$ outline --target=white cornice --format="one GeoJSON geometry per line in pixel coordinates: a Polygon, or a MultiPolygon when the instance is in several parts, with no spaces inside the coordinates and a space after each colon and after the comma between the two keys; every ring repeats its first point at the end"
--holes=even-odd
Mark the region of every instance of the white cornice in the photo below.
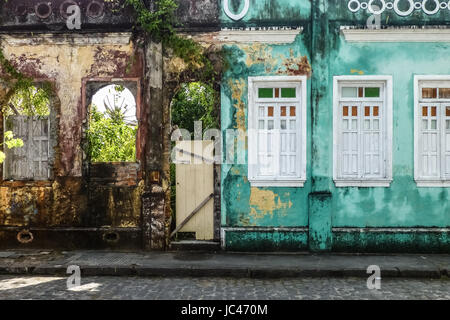
{"type": "Polygon", "coordinates": [[[228,29],[224,29],[220,31],[216,37],[217,40],[224,43],[258,43],[277,44],[281,44],[294,43],[296,36],[300,34],[303,30],[303,28],[291,29],[293,28],[280,28],[278,29],[270,28],[266,30],[260,29],[261,30],[246,29],[240,30],[228,29]]]}
{"type": "Polygon", "coordinates": [[[119,45],[125,45],[129,44],[132,34],[129,32],[120,32],[116,33],[98,33],[82,34],[74,33],[52,34],[18,34],[12,35],[0,34],[0,40],[1,40],[12,46],[33,45],[61,45],[65,44],[82,45],[96,45],[101,44],[106,45],[110,44],[119,45]]]}
{"type": "Polygon", "coordinates": [[[341,27],[341,31],[348,42],[450,42],[450,28],[415,28],[375,29],[354,29],[347,27],[341,27]]]}

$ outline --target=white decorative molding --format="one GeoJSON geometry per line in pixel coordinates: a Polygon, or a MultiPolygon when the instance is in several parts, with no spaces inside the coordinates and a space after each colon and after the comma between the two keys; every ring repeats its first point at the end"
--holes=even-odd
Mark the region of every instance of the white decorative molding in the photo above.
{"type": "Polygon", "coordinates": [[[351,12],[356,13],[362,10],[367,10],[367,12],[373,14],[377,15],[381,14],[387,10],[392,10],[398,15],[403,17],[411,15],[415,10],[422,10],[425,14],[430,15],[438,14],[437,13],[442,10],[450,10],[450,1],[446,0],[445,1],[433,0],[424,0],[417,2],[413,0],[405,0],[409,2],[408,9],[403,11],[399,9],[399,4],[401,0],[396,0],[392,1],[380,0],[382,4],[381,8],[375,9],[374,11],[375,6],[374,1],[376,0],[368,0],[364,1],[358,0],[349,0],[348,4],[348,8],[351,12]],[[433,9],[427,9],[428,3],[429,2],[435,3],[433,9]]]}
{"type": "Polygon", "coordinates": [[[364,180],[340,180],[336,179],[335,182],[336,187],[340,188],[341,187],[382,187],[387,188],[391,186],[392,180],[382,180],[378,181],[364,180]]]}
{"type": "Polygon", "coordinates": [[[263,29],[257,30],[247,29],[243,30],[223,29],[215,38],[221,42],[236,43],[258,43],[277,44],[281,44],[294,43],[296,36],[300,34],[303,30],[303,28],[291,29],[293,28],[272,28],[274,29],[264,30],[263,29]]]}
{"type": "Polygon", "coordinates": [[[111,44],[118,45],[126,45],[130,43],[132,33],[128,32],[121,32],[117,33],[103,34],[95,33],[84,34],[76,33],[52,34],[17,34],[13,35],[0,34],[0,40],[5,42],[9,45],[13,46],[34,45],[62,45],[66,44],[81,45],[96,45],[100,44],[105,45],[111,44]]]}
{"type": "Polygon", "coordinates": [[[233,14],[230,9],[229,6],[229,1],[231,0],[223,0],[223,6],[225,14],[231,19],[236,21],[240,20],[245,17],[246,14],[248,13],[250,5],[250,0],[244,0],[244,7],[242,11],[238,14],[233,14]]]}
{"type": "Polygon", "coordinates": [[[348,42],[450,42],[450,28],[403,28],[381,29],[353,29],[349,27],[341,27],[341,31],[348,42]]]}
{"type": "Polygon", "coordinates": [[[450,232],[450,228],[432,228],[434,227],[427,228],[423,227],[413,228],[382,228],[374,227],[362,228],[340,227],[333,227],[332,230],[333,232],[346,233],[445,233],[450,232]]]}

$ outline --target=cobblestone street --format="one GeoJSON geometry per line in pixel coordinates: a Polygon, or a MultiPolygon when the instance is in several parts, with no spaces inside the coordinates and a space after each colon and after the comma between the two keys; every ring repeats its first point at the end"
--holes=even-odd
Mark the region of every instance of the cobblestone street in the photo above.
{"type": "Polygon", "coordinates": [[[0,276],[0,299],[81,299],[85,300],[106,299],[153,299],[174,300],[183,299],[206,300],[214,299],[221,300],[271,300],[304,299],[308,300],[327,299],[337,300],[346,299],[450,299],[450,280],[386,279],[382,280],[381,290],[367,290],[366,280],[361,278],[333,278],[329,279],[321,278],[283,279],[273,280],[217,278],[148,278],[126,277],[86,277],[81,279],[81,286],[68,290],[66,282],[67,278],[55,277],[0,276]]]}

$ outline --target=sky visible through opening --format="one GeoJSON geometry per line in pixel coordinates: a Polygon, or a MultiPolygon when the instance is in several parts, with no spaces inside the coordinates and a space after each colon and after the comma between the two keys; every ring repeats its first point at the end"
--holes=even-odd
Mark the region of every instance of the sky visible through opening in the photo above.
{"type": "Polygon", "coordinates": [[[122,92],[118,92],[115,88],[117,85],[113,84],[105,87],[101,89],[96,92],[92,99],[92,104],[96,106],[98,111],[105,114],[106,109],[105,102],[109,107],[114,107],[114,103],[115,105],[120,106],[125,116],[125,123],[133,125],[137,125],[136,102],[134,97],[130,90],[125,87],[122,92]]]}

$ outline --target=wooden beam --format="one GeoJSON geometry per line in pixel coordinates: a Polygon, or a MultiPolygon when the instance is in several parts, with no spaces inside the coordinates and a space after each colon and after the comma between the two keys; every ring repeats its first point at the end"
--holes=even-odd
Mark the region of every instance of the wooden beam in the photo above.
{"type": "Polygon", "coordinates": [[[176,234],[193,218],[209,201],[211,199],[214,197],[214,193],[211,193],[199,206],[194,209],[194,210],[171,234],[170,237],[171,238],[176,234]]]}

